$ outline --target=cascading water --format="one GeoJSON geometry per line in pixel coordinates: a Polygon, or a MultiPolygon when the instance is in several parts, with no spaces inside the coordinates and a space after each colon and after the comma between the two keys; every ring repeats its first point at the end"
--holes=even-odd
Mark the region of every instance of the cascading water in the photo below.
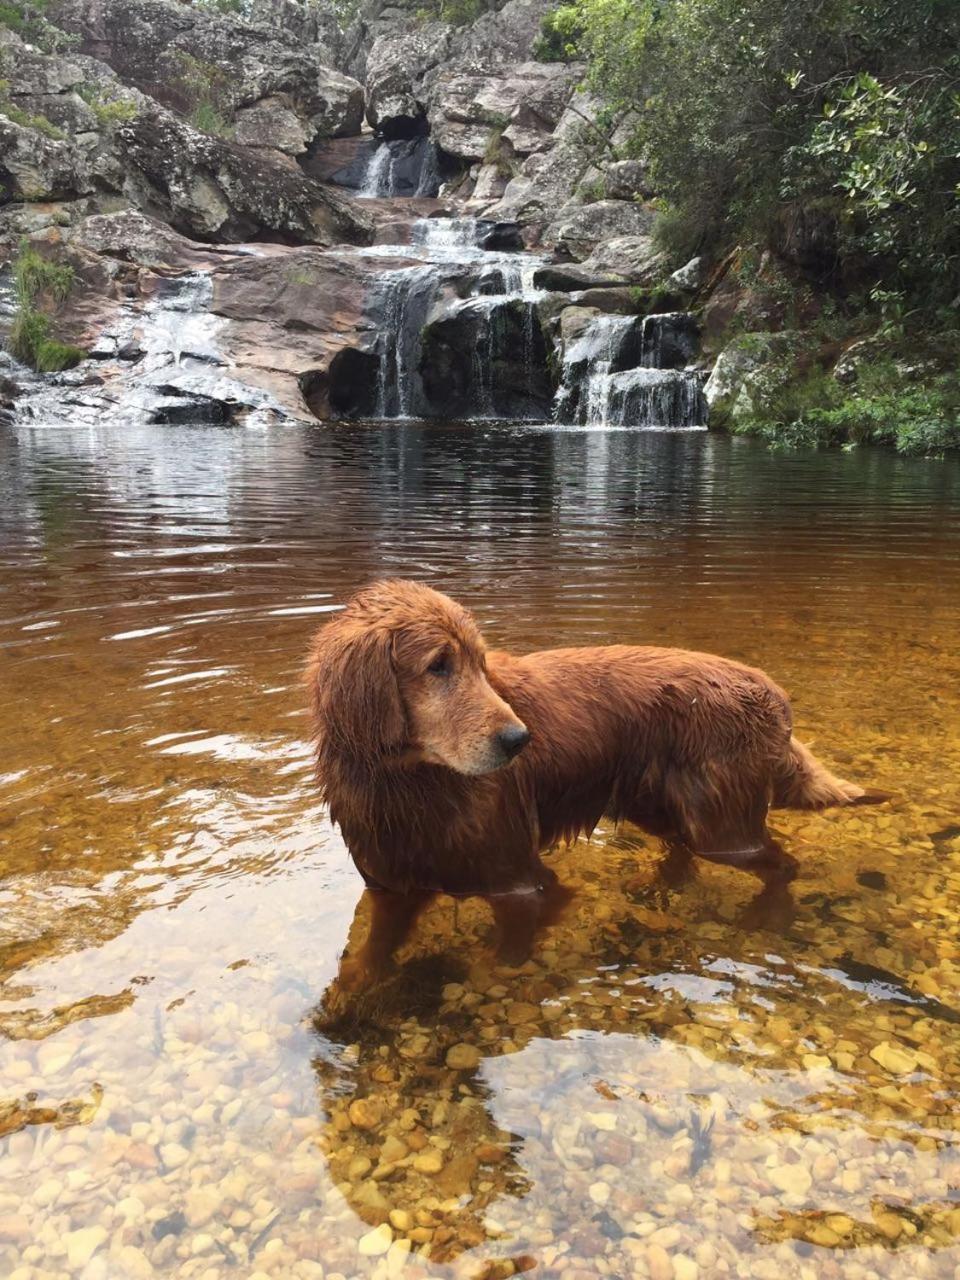
{"type": "Polygon", "coordinates": [[[421,137],[416,139],[379,142],[371,155],[362,185],[357,193],[362,199],[409,197],[432,197],[437,195],[441,181],[436,147],[429,138],[421,137]]]}
{"type": "Polygon", "coordinates": [[[557,422],[605,428],[611,426],[684,429],[701,428],[706,422],[707,410],[702,389],[703,375],[684,367],[696,356],[697,328],[695,320],[684,312],[638,317],[603,315],[596,317],[564,353],[562,381],[555,400],[554,415],[557,422]]]}
{"type": "Polygon", "coordinates": [[[375,295],[374,309],[380,318],[381,331],[378,343],[377,417],[382,419],[415,417],[423,412],[423,395],[419,367],[421,334],[440,281],[435,268],[429,265],[386,272],[381,276],[375,295]]]}
{"type": "MultiPolygon", "coordinates": [[[[209,272],[197,271],[166,279],[161,290],[144,304],[129,304],[120,310],[114,322],[102,330],[87,359],[74,369],[40,377],[5,357],[0,366],[24,392],[16,401],[16,414],[29,421],[135,425],[143,422],[174,423],[249,422],[283,415],[271,394],[240,382],[227,372],[227,361],[218,348],[217,338],[222,322],[212,312],[212,284],[209,272]],[[106,366],[112,371],[106,389],[99,371],[106,366]]],[[[11,312],[0,297],[0,325],[11,312]]]]}
{"type": "Polygon", "coordinates": [[[536,304],[543,295],[531,286],[539,259],[483,248],[495,225],[471,218],[421,218],[404,226],[404,244],[380,244],[353,252],[368,258],[405,258],[404,264],[378,272],[366,313],[378,334],[366,358],[376,362],[376,396],[363,383],[364,359],[338,362],[330,389],[331,403],[348,416],[375,416],[380,419],[444,416],[475,418],[519,417],[543,420],[552,394],[536,304]]]}

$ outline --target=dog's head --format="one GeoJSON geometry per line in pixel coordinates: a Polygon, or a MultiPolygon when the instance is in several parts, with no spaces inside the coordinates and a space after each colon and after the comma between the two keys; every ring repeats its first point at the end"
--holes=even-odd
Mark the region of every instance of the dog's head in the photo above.
{"type": "Polygon", "coordinates": [[[316,636],[307,672],[320,744],[346,757],[371,763],[384,759],[439,764],[466,775],[486,774],[507,764],[527,743],[530,732],[488,680],[484,643],[470,614],[447,597],[419,583],[385,580],[362,590],[316,636]]]}

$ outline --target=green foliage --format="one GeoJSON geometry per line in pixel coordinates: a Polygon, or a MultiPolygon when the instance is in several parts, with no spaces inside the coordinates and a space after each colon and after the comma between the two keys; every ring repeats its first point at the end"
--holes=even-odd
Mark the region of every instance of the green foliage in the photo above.
{"type": "Polygon", "coordinates": [[[192,0],[193,7],[222,14],[245,16],[249,8],[248,0],[192,0]]]}
{"type": "Polygon", "coordinates": [[[736,243],[781,244],[785,220],[792,210],[815,211],[823,236],[806,269],[837,281],[860,280],[865,291],[883,279],[927,306],[943,306],[960,290],[960,6],[953,0],[920,0],[910,5],[881,0],[824,0],[813,7],[790,0],[574,0],[575,14],[563,16],[567,29],[579,27],[575,48],[589,60],[588,84],[614,112],[631,112],[637,123],[632,149],[647,156],[651,179],[668,209],[661,239],[680,256],[702,251],[717,253],[736,243]]]}
{"type": "Polygon", "coordinates": [[[48,0],[0,0],[0,27],[5,27],[13,31],[26,41],[35,45],[44,52],[53,53],[74,47],[79,43],[79,38],[62,31],[47,19],[45,15],[48,0]]]}
{"type": "Polygon", "coordinates": [[[454,26],[464,26],[473,22],[489,9],[488,0],[429,0],[429,3],[417,10],[417,16],[421,21],[436,20],[448,23],[454,26]]]}
{"type": "Polygon", "coordinates": [[[232,106],[230,78],[225,71],[215,64],[203,61],[184,51],[180,51],[176,56],[178,66],[177,87],[189,104],[188,118],[193,127],[203,132],[222,137],[229,137],[232,133],[232,125],[230,117],[232,106]]]}
{"type": "Polygon", "coordinates": [[[71,267],[49,261],[24,242],[13,264],[14,295],[17,306],[9,336],[10,349],[15,358],[39,372],[53,372],[75,366],[86,354],[78,348],[64,344],[51,336],[52,322],[44,307],[60,306],[69,296],[76,279],[71,267]]]}
{"type": "Polygon", "coordinates": [[[104,96],[104,86],[95,84],[81,86],[78,90],[79,95],[91,107],[102,126],[107,127],[114,123],[132,120],[138,113],[138,108],[134,99],[120,97],[112,98],[104,96]]]}
{"type": "Polygon", "coordinates": [[[580,57],[579,47],[584,35],[583,18],[578,4],[563,4],[545,14],[541,20],[541,30],[533,48],[533,55],[537,60],[545,62],[568,62],[580,57]]]}
{"type": "Polygon", "coordinates": [[[213,102],[203,99],[195,105],[189,116],[189,121],[193,127],[203,132],[225,138],[231,137],[234,128],[231,123],[213,102]]]}
{"type": "Polygon", "coordinates": [[[924,343],[919,353],[912,342],[886,343],[870,340],[842,383],[822,362],[823,348],[816,348],[816,334],[779,334],[776,353],[749,379],[750,415],[737,421],[734,429],[739,433],[759,436],[777,447],[850,447],[864,443],[893,445],[901,452],[931,454],[960,448],[960,376],[957,372],[958,344],[956,332],[924,343]]]}
{"type": "Polygon", "coordinates": [[[10,120],[22,126],[34,129],[52,140],[64,140],[66,135],[45,116],[41,114],[32,114],[9,102],[0,100],[0,113],[6,116],[10,120]]]}

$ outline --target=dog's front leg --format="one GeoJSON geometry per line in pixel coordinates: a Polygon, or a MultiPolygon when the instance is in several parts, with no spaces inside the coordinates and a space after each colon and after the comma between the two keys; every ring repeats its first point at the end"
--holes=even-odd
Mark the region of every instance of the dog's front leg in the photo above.
{"type": "Polygon", "coordinates": [[[513,966],[523,964],[531,955],[537,930],[555,923],[573,898],[575,893],[559,881],[550,871],[543,884],[535,888],[492,896],[488,899],[493,911],[496,927],[496,955],[499,962],[513,966]]]}
{"type": "Polygon", "coordinates": [[[435,895],[430,892],[397,893],[377,888],[365,890],[370,909],[370,925],[364,944],[355,956],[344,955],[341,959],[337,981],[342,990],[354,992],[362,990],[373,984],[388,972],[394,953],[405,941],[418,917],[435,895]]]}

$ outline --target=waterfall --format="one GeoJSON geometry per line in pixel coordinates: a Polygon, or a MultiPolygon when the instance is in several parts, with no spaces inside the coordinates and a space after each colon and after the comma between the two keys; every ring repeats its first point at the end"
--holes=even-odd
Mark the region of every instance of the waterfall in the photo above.
{"type": "Polygon", "coordinates": [[[698,331],[695,319],[685,313],[666,313],[642,318],[616,315],[598,315],[564,352],[562,380],[555,399],[554,417],[557,422],[599,427],[691,428],[704,426],[707,414],[700,374],[685,367],[696,356],[698,331]]]}
{"type": "Polygon", "coordinates": [[[358,194],[359,198],[370,199],[391,195],[391,170],[393,166],[393,155],[388,143],[381,142],[372,154],[363,185],[358,194]]]}
{"type": "Polygon", "coordinates": [[[381,276],[374,297],[373,310],[379,321],[377,397],[377,417],[382,419],[414,417],[423,410],[422,384],[418,370],[422,331],[441,279],[435,267],[426,265],[387,272],[381,276]]]}
{"type": "Polygon", "coordinates": [[[363,199],[423,196],[428,197],[436,196],[441,182],[437,149],[428,137],[407,140],[380,141],[370,156],[363,183],[357,194],[363,199]]]}
{"type": "Polygon", "coordinates": [[[609,395],[611,371],[627,338],[632,332],[636,323],[635,318],[616,315],[600,315],[593,320],[582,334],[570,346],[564,355],[562,379],[555,401],[555,420],[607,427],[609,416],[609,395]]]}
{"type": "MultiPolygon", "coordinates": [[[[137,425],[141,423],[266,422],[286,415],[270,393],[241,382],[231,374],[227,357],[219,350],[218,339],[223,321],[211,312],[213,287],[209,272],[195,271],[165,279],[147,302],[139,299],[126,303],[100,333],[87,358],[72,370],[40,376],[17,365],[9,357],[0,360],[1,375],[8,358],[11,376],[25,393],[16,401],[16,413],[24,419],[45,423],[137,425]],[[103,387],[101,369],[108,374],[103,387]]],[[[13,315],[8,300],[0,288],[0,328],[6,315],[13,315]]]]}

